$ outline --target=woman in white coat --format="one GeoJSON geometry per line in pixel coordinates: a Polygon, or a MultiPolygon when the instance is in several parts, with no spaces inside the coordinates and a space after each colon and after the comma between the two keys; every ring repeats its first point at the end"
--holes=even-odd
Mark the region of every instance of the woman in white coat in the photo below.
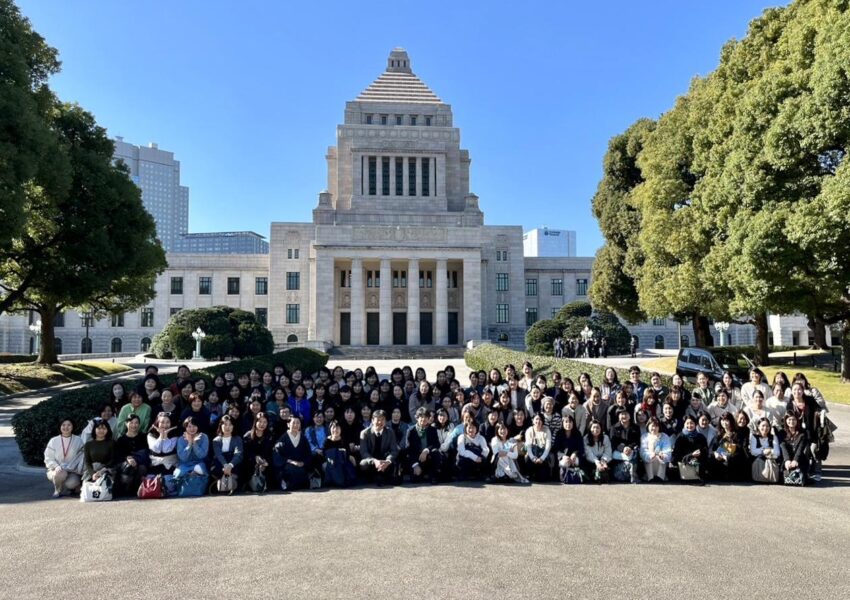
{"type": "Polygon", "coordinates": [[[69,419],[64,419],[60,425],[60,435],[53,437],[48,443],[44,453],[44,461],[47,468],[47,477],[54,485],[53,497],[58,498],[66,491],[77,493],[81,486],[81,478],[84,466],[84,443],[80,437],[73,434],[73,422],[69,419]]]}

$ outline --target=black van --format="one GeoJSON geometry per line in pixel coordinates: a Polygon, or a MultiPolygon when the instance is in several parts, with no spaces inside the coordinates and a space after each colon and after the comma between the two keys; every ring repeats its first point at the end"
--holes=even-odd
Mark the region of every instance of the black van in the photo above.
{"type": "Polygon", "coordinates": [[[753,364],[746,356],[741,355],[747,365],[745,368],[740,363],[730,364],[721,364],[710,349],[699,348],[683,348],[678,351],[676,373],[687,379],[695,380],[698,373],[704,372],[715,382],[720,380],[724,372],[728,370],[732,374],[736,386],[741,385],[741,377],[747,373],[747,368],[753,364]]]}

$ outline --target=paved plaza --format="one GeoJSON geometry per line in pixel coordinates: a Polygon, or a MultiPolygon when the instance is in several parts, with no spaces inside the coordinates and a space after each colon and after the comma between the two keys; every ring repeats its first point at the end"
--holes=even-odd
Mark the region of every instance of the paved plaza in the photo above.
{"type": "MultiPolygon", "coordinates": [[[[123,500],[94,506],[71,499],[49,500],[51,486],[42,473],[14,465],[19,458],[12,438],[0,437],[0,554],[0,598],[121,597],[127,598],[222,597],[236,594],[244,598],[335,597],[484,598],[526,597],[593,598],[717,598],[721,587],[725,598],[850,598],[845,555],[850,529],[850,407],[834,406],[831,414],[840,427],[821,486],[802,489],[748,485],[584,485],[539,484],[525,487],[467,484],[376,488],[154,501],[123,500]]],[[[424,366],[431,376],[448,361],[411,361],[411,367],[424,366]]]]}

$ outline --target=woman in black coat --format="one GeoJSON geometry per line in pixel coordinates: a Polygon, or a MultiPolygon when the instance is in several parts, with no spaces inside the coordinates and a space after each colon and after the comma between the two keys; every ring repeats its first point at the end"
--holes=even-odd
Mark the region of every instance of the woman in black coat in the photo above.
{"type": "Polygon", "coordinates": [[[283,434],[274,449],[276,468],[281,490],[286,491],[294,491],[308,486],[308,471],[311,460],[311,451],[306,436],[302,434],[300,417],[294,414],[290,421],[289,430],[283,434]]]}
{"type": "Polygon", "coordinates": [[[718,425],[718,433],[714,438],[710,447],[708,466],[712,479],[731,481],[743,481],[749,479],[749,458],[748,454],[749,440],[748,427],[738,428],[734,418],[730,413],[724,413],[720,418],[718,425]]]}
{"type": "Polygon", "coordinates": [[[782,465],[786,474],[799,469],[801,485],[805,484],[808,477],[811,461],[810,444],[807,432],[801,428],[797,416],[792,413],[786,413],[784,420],[784,429],[780,435],[780,443],[783,461],[782,465]]]}
{"type": "Polygon", "coordinates": [[[697,431],[697,420],[689,414],[685,419],[682,433],[678,436],[674,445],[672,458],[674,463],[680,466],[681,473],[681,463],[691,464],[695,462],[698,469],[699,483],[704,484],[706,477],[708,458],[708,450],[706,438],[702,434],[697,431]]]}

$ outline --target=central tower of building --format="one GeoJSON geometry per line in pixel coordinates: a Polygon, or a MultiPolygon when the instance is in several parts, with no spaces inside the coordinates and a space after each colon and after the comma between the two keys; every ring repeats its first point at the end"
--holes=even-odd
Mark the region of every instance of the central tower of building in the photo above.
{"type": "Polygon", "coordinates": [[[269,325],[277,341],[326,341],[338,345],[456,345],[490,336],[493,324],[505,335],[521,340],[524,329],[522,234],[521,227],[487,227],[476,196],[470,192],[470,153],[460,148],[460,131],[453,126],[452,108],[414,74],[407,51],[398,47],[390,52],[385,71],[353,100],[346,103],[343,123],[337,126],[336,145],[327,149],[327,186],[313,211],[313,223],[273,223],[271,228],[269,290],[274,305],[287,308],[269,312],[269,325]]]}

